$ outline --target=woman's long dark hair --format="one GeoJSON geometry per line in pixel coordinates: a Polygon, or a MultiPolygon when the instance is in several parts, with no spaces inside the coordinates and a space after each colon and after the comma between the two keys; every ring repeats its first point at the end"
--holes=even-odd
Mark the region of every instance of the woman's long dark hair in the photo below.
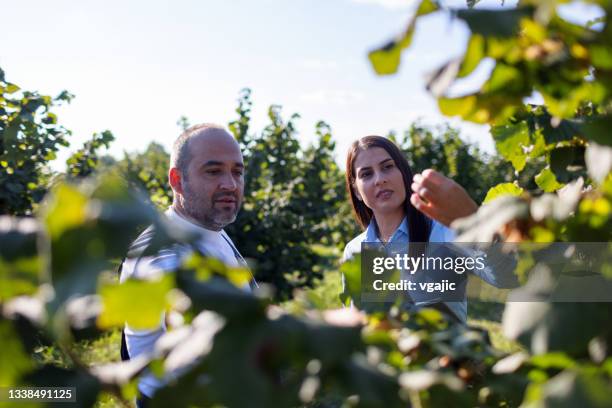
{"type": "Polygon", "coordinates": [[[372,135],[363,137],[353,143],[350,148],[347,156],[346,167],[346,187],[355,217],[363,229],[367,228],[373,216],[372,210],[366,206],[364,202],[358,199],[354,191],[353,186],[356,178],[355,173],[354,163],[360,151],[376,147],[383,148],[391,157],[402,174],[406,197],[404,204],[404,211],[407,217],[410,242],[428,242],[432,226],[431,220],[413,206],[410,202],[410,196],[413,174],[408,162],[397,145],[387,138],[372,135]]]}

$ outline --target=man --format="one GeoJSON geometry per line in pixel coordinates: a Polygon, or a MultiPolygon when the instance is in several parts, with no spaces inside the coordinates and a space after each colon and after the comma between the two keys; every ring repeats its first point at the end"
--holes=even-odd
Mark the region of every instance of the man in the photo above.
{"type": "MultiPolygon", "coordinates": [[[[229,266],[246,266],[243,259],[223,228],[234,221],[242,203],[244,186],[244,167],[242,155],[237,141],[221,126],[210,124],[202,124],[191,127],[178,137],[174,144],[171,156],[169,175],[169,182],[174,194],[172,206],[166,211],[166,215],[172,223],[199,236],[194,245],[203,253],[217,258],[229,266]]],[[[130,278],[146,279],[177,267],[185,256],[191,252],[192,247],[184,245],[177,245],[161,250],[151,257],[134,257],[126,259],[121,267],[120,282],[130,278]]],[[[142,353],[153,350],[155,342],[165,331],[165,325],[163,321],[157,330],[134,330],[126,325],[122,347],[122,358],[132,358],[142,353]]],[[[152,374],[144,374],[139,383],[139,390],[144,397],[137,401],[137,406],[143,406],[146,402],[163,383],[152,374]]],[[[151,226],[141,234],[132,245],[131,250],[142,249],[148,245],[154,233],[151,226]]],[[[257,286],[253,279],[250,286],[257,286]]]]}

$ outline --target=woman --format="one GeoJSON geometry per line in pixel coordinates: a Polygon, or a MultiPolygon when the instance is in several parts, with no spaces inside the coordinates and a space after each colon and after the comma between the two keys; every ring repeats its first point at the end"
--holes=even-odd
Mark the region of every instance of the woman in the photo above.
{"type": "MultiPolygon", "coordinates": [[[[452,242],[455,236],[453,231],[440,223],[432,220],[414,207],[411,201],[421,203],[420,199],[416,200],[409,197],[413,180],[413,173],[406,159],[397,145],[388,139],[380,136],[366,136],[354,142],[349,150],[346,165],[346,185],[350,200],[356,219],[365,231],[349,242],[345,247],[343,259],[347,260],[361,251],[361,242],[369,242],[392,243],[394,248],[408,248],[409,256],[415,258],[421,255],[422,246],[409,245],[410,242],[452,242]]],[[[460,301],[438,302],[435,306],[447,312],[453,317],[464,322],[467,317],[467,306],[464,299],[460,301]]],[[[489,267],[485,271],[475,272],[486,281],[496,286],[505,286],[495,275],[489,267]]],[[[426,305],[431,306],[431,302],[418,303],[418,297],[412,296],[415,301],[415,307],[426,305]]],[[[454,200],[452,195],[446,200],[454,200]]]]}
{"type": "Polygon", "coordinates": [[[412,205],[408,196],[413,178],[413,173],[406,159],[399,148],[389,139],[379,136],[366,136],[354,142],[349,150],[346,165],[346,185],[355,217],[365,231],[347,244],[344,254],[344,260],[361,251],[361,242],[439,242],[451,241],[454,237],[454,233],[443,225],[430,219],[412,205]]]}

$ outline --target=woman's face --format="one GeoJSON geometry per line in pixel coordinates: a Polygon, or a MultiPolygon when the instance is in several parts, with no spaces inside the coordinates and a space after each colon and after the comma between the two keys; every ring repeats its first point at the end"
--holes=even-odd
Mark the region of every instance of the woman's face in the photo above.
{"type": "Polygon", "coordinates": [[[403,179],[402,174],[389,154],[385,149],[378,147],[372,147],[368,149],[359,151],[354,162],[355,182],[353,187],[358,199],[362,201],[373,211],[374,215],[382,216],[399,211],[404,211],[403,207],[406,197],[406,192],[403,179]]]}

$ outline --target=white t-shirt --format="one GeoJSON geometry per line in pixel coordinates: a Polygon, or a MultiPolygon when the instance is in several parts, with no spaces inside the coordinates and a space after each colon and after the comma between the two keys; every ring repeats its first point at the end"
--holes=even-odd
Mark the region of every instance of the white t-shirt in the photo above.
{"type": "MultiPolygon", "coordinates": [[[[170,222],[178,228],[194,233],[201,237],[194,243],[204,254],[217,258],[228,266],[235,267],[241,265],[232,248],[233,243],[224,230],[216,231],[209,230],[186,219],[171,208],[164,212],[170,222]]],[[[149,279],[167,271],[172,270],[179,266],[184,256],[190,254],[190,249],[186,247],[179,247],[171,249],[164,249],[151,256],[139,258],[127,258],[123,264],[120,276],[120,283],[130,278],[149,279]]],[[[136,330],[131,328],[126,324],[124,330],[127,348],[131,359],[143,353],[153,351],[155,343],[166,330],[164,316],[160,316],[160,325],[157,329],[149,330],[136,330]]],[[[149,397],[153,396],[155,390],[163,386],[164,382],[151,373],[145,373],[140,377],[139,388],[140,392],[149,397]]],[[[135,301],[147,301],[144,299],[135,299],[135,301]]],[[[247,284],[244,290],[250,290],[247,284]]]]}

